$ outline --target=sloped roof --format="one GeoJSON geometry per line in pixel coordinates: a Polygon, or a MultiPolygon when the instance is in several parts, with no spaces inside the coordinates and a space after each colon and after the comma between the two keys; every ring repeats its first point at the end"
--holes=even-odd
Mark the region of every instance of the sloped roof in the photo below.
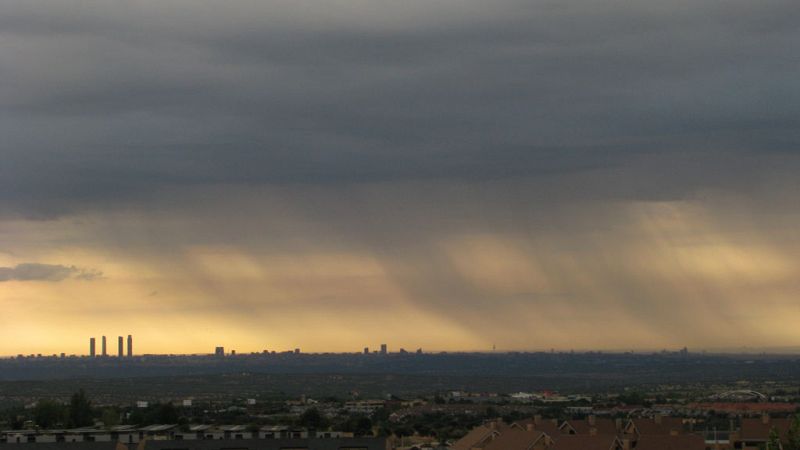
{"type": "Polygon", "coordinates": [[[615,450],[621,446],[616,434],[600,434],[596,435],[584,434],[577,434],[575,435],[561,435],[556,438],[554,444],[548,449],[555,450],[615,450]]]}
{"type": "Polygon", "coordinates": [[[616,423],[613,419],[607,418],[595,418],[593,426],[590,422],[588,418],[583,420],[567,420],[561,425],[561,429],[572,428],[576,434],[591,434],[592,429],[595,429],[595,434],[602,435],[614,435],[621,431],[617,429],[616,423]]]}
{"type": "Polygon", "coordinates": [[[223,431],[236,432],[241,431],[245,431],[247,430],[247,426],[243,425],[221,425],[220,424],[219,429],[223,431]]]}
{"type": "Polygon", "coordinates": [[[171,430],[177,428],[177,424],[154,424],[141,428],[140,431],[149,432],[159,432],[171,430]]]}
{"type": "Polygon", "coordinates": [[[514,425],[521,429],[526,430],[529,425],[532,425],[534,430],[543,432],[550,436],[560,434],[558,422],[554,419],[544,419],[536,420],[532,418],[515,422],[514,425]]]}
{"type": "Polygon", "coordinates": [[[636,444],[636,450],[702,450],[706,449],[704,437],[692,434],[672,435],[643,435],[638,438],[636,444]]]}
{"type": "Polygon", "coordinates": [[[685,434],[683,426],[683,422],[681,418],[671,417],[661,417],[659,420],[652,418],[631,419],[630,423],[634,426],[639,435],[669,435],[673,433],[681,434],[685,434]]]}
{"type": "Polygon", "coordinates": [[[540,431],[529,431],[516,428],[512,428],[505,431],[486,444],[483,448],[485,450],[527,450],[541,439],[545,438],[545,434],[540,431]]]}
{"type": "Polygon", "coordinates": [[[289,427],[284,425],[266,425],[260,428],[261,431],[267,431],[276,432],[289,430],[289,427]]]}
{"type": "Polygon", "coordinates": [[[498,432],[492,429],[488,426],[484,425],[480,425],[470,431],[463,437],[454,443],[451,447],[452,450],[469,450],[473,448],[482,446],[493,434],[498,432]]]}
{"type": "Polygon", "coordinates": [[[782,418],[770,419],[768,423],[764,424],[762,418],[743,418],[741,424],[741,439],[748,441],[764,441],[768,440],[770,431],[774,428],[779,432],[781,439],[785,439],[788,431],[791,425],[792,419],[782,418]]]}

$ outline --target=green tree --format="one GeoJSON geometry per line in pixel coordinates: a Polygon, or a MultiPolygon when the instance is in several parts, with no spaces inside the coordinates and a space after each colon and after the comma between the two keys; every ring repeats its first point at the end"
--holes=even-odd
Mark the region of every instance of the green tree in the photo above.
{"type": "Polygon", "coordinates": [[[114,408],[106,408],[102,410],[101,419],[105,427],[109,428],[120,424],[120,415],[119,411],[114,408]]]}
{"type": "Polygon", "coordinates": [[[299,425],[307,428],[319,430],[320,429],[326,428],[327,425],[325,419],[322,415],[317,408],[312,407],[303,412],[300,416],[298,420],[299,425]]]}
{"type": "Polygon", "coordinates": [[[783,450],[780,442],[780,436],[778,431],[774,426],[770,430],[767,445],[767,450],[783,450]]]}
{"type": "Polygon", "coordinates": [[[162,424],[177,424],[179,417],[178,410],[171,402],[158,405],[154,412],[154,422],[162,424]]]}
{"type": "Polygon", "coordinates": [[[71,427],[81,427],[93,425],[93,413],[91,403],[83,389],[80,389],[79,391],[72,395],[68,409],[68,422],[71,427]]]}
{"type": "Polygon", "coordinates": [[[414,430],[418,435],[423,436],[428,436],[432,434],[432,432],[431,428],[428,424],[422,423],[418,423],[413,426],[414,430]]]}
{"type": "Polygon", "coordinates": [[[373,436],[372,427],[372,421],[367,417],[362,416],[356,421],[355,425],[354,434],[357,436],[373,436]]]}
{"type": "Polygon", "coordinates": [[[66,414],[64,405],[58,402],[51,400],[40,400],[34,409],[33,414],[35,423],[40,427],[46,429],[53,428],[57,425],[62,423],[66,414]]]}
{"type": "Polygon", "coordinates": [[[795,415],[789,428],[787,432],[787,450],[800,450],[800,415],[795,415]]]}
{"type": "Polygon", "coordinates": [[[414,434],[414,430],[411,428],[407,426],[401,426],[394,429],[394,434],[400,438],[404,437],[411,436],[414,434]]]}

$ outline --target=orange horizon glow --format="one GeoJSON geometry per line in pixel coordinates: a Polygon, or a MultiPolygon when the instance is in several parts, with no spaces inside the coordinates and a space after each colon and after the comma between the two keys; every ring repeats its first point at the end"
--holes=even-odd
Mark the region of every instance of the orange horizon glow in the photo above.
{"type": "MultiPolygon", "coordinates": [[[[439,351],[487,351],[493,347],[510,350],[625,350],[693,348],[790,347],[800,343],[794,280],[800,271],[793,247],[776,245],[775,236],[748,224],[722,219],[726,213],[701,202],[617,202],[585,213],[602,218],[595,228],[563,231],[553,227],[533,234],[490,223],[485,229],[439,232],[427,236],[424,242],[397,247],[371,247],[337,229],[318,231],[301,216],[281,218],[292,232],[305,229],[301,240],[276,231],[276,238],[250,236],[242,243],[226,232],[217,243],[182,242],[185,227],[218,229],[215,220],[168,213],[148,217],[138,214],[101,214],[50,221],[15,221],[4,229],[15,238],[11,250],[0,254],[0,268],[30,261],[84,268],[103,272],[94,280],[70,278],[59,281],[0,281],[0,300],[5,312],[0,318],[0,354],[87,354],[89,336],[108,336],[110,354],[116,354],[116,336],[134,334],[136,353],[210,353],[217,345],[244,353],[300,348],[303,352],[355,352],[387,342],[392,349],[439,351]],[[129,243],[106,240],[109,233],[124,232],[129,243]]],[[[268,220],[258,216],[230,222],[239,227],[268,220]]],[[[563,211],[563,220],[582,220],[582,212],[563,211]]]]}

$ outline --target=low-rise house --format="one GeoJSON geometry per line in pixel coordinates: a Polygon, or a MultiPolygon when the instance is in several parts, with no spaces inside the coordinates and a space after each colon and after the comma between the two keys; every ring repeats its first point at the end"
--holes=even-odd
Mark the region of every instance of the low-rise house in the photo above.
{"type": "Polygon", "coordinates": [[[205,432],[209,430],[214,426],[210,425],[204,425],[192,425],[188,427],[188,430],[182,431],[176,431],[174,435],[176,440],[196,440],[205,439],[205,432]]]}
{"type": "Polygon", "coordinates": [[[615,420],[608,418],[599,418],[593,415],[589,415],[585,419],[579,420],[566,420],[560,425],[559,430],[561,434],[576,435],[588,435],[592,434],[599,435],[616,435],[622,432],[623,425],[621,420],[615,420]]]}
{"type": "Polygon", "coordinates": [[[26,443],[31,442],[35,442],[35,438],[37,431],[29,429],[23,430],[7,430],[2,432],[2,439],[5,443],[12,444],[26,443]]]}
{"type": "Polygon", "coordinates": [[[766,414],[759,418],[743,418],[738,432],[732,433],[731,439],[736,447],[745,450],[757,449],[764,446],[768,442],[770,433],[774,429],[778,434],[782,442],[786,443],[788,439],[788,433],[793,419],[787,418],[772,418],[766,414]]]}
{"type": "Polygon", "coordinates": [[[252,439],[254,433],[250,432],[245,425],[224,425],[219,427],[220,431],[223,433],[224,439],[234,439],[238,440],[243,439],[252,439]]]}
{"type": "Polygon", "coordinates": [[[532,431],[540,431],[550,436],[554,436],[561,433],[559,422],[555,419],[543,419],[541,416],[537,415],[530,419],[518,421],[511,426],[532,431]]]}
{"type": "Polygon", "coordinates": [[[370,415],[379,409],[383,408],[387,402],[383,400],[359,400],[357,401],[349,401],[345,402],[344,409],[350,413],[357,413],[370,415]]]}
{"type": "Polygon", "coordinates": [[[569,434],[557,436],[547,450],[622,450],[623,444],[615,434],[569,434]]]}
{"type": "Polygon", "coordinates": [[[624,428],[622,422],[609,419],[599,420],[593,417],[577,420],[566,420],[559,425],[553,421],[542,420],[538,417],[531,420],[518,422],[506,427],[500,422],[491,422],[475,428],[450,448],[454,450],[707,450],[723,450],[723,447],[708,447],[703,435],[686,433],[683,429],[681,419],[666,418],[631,419],[624,428]],[[550,426],[550,433],[540,430],[550,426]]]}
{"type": "MultiPolygon", "coordinates": [[[[386,450],[386,440],[379,438],[346,438],[342,439],[290,439],[268,440],[250,439],[232,440],[189,440],[185,441],[147,440],[145,445],[140,447],[136,444],[92,442],[78,442],[67,445],[70,450],[113,450],[116,446],[116,450],[257,450],[386,450]]],[[[57,449],[60,444],[46,444],[41,444],[41,448],[47,450],[57,449]]],[[[21,444],[20,445],[39,447],[39,444],[21,444]]]]}
{"type": "Polygon", "coordinates": [[[701,433],[704,438],[706,450],[729,450],[734,448],[731,438],[732,434],[730,430],[720,430],[712,429],[710,430],[706,430],[701,433]]]}
{"type": "Polygon", "coordinates": [[[510,428],[510,427],[501,422],[489,422],[491,423],[481,425],[471,430],[464,436],[453,444],[451,447],[452,450],[467,450],[480,449],[493,439],[500,435],[502,431],[510,428]]]}
{"type": "Polygon", "coordinates": [[[640,418],[630,419],[624,429],[623,434],[627,436],[660,435],[677,435],[686,434],[684,427],[682,418],[662,416],[663,415],[656,415],[651,418],[640,418]]]}
{"type": "Polygon", "coordinates": [[[301,439],[310,438],[309,431],[303,428],[294,428],[286,426],[264,426],[259,431],[258,436],[263,439],[282,439],[286,438],[301,439]]]}
{"type": "Polygon", "coordinates": [[[689,413],[708,412],[723,413],[741,416],[759,416],[763,414],[783,414],[792,413],[796,411],[800,405],[795,403],[775,402],[708,402],[704,403],[691,403],[685,406],[683,410],[689,413]]]}
{"type": "Polygon", "coordinates": [[[552,442],[551,438],[546,434],[540,431],[525,429],[511,428],[498,435],[484,445],[483,450],[544,450],[549,448],[552,442]]]}
{"type": "Polygon", "coordinates": [[[701,436],[693,434],[683,434],[681,435],[643,435],[628,444],[628,440],[623,442],[623,450],[635,449],[636,450],[706,450],[705,439],[701,436]]]}
{"type": "Polygon", "coordinates": [[[316,431],[313,437],[318,438],[334,439],[345,438],[350,438],[354,437],[354,432],[332,431],[316,431]]]}
{"type": "Polygon", "coordinates": [[[116,426],[110,428],[111,441],[126,443],[138,443],[140,439],[139,432],[135,425],[120,425],[116,426]]]}
{"type": "Polygon", "coordinates": [[[111,442],[112,440],[110,431],[102,429],[92,428],[79,428],[66,430],[64,433],[64,442],[111,442]]]}
{"type": "Polygon", "coordinates": [[[154,424],[139,429],[139,438],[145,438],[152,440],[174,440],[176,431],[179,431],[177,424],[154,424]]]}

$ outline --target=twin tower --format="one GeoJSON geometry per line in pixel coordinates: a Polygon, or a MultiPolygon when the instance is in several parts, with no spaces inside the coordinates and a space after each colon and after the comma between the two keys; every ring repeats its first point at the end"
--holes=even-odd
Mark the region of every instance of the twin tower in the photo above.
{"type": "MultiPolygon", "coordinates": [[[[133,357],[133,340],[132,335],[127,335],[127,357],[133,357]]],[[[96,341],[94,337],[91,337],[89,343],[90,346],[89,351],[90,357],[96,357],[96,341]]],[[[108,357],[107,348],[107,341],[106,336],[102,336],[101,347],[101,357],[108,357]]],[[[121,358],[124,356],[124,352],[123,337],[119,335],[118,340],[118,357],[121,358]]]]}

